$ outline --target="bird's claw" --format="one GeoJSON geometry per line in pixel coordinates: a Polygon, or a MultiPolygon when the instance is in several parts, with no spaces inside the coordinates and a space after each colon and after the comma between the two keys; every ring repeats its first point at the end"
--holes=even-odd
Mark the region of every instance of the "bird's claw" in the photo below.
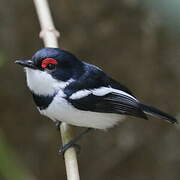
{"type": "Polygon", "coordinates": [[[72,147],[74,147],[75,148],[77,153],[79,154],[81,150],[81,146],[78,144],[73,143],[69,143],[60,148],[59,152],[57,153],[60,155],[64,155],[64,154],[66,151],[67,150],[72,147]]]}
{"type": "Polygon", "coordinates": [[[79,153],[81,148],[80,149],[80,145],[76,144],[76,143],[83,135],[87,133],[91,130],[93,130],[91,128],[87,128],[86,130],[82,132],[77,136],[66,144],[61,148],[60,147],[59,154],[63,154],[64,156],[65,151],[70,148],[73,147],[75,147],[77,152],[78,153],[79,153]]]}

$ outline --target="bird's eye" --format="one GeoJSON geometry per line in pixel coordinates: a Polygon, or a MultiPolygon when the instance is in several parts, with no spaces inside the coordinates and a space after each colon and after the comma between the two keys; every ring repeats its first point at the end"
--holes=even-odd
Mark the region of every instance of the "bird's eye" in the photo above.
{"type": "Polygon", "coordinates": [[[52,70],[55,69],[55,68],[58,63],[55,59],[51,58],[47,58],[43,60],[41,64],[41,67],[44,69],[52,70]]]}
{"type": "Polygon", "coordinates": [[[55,69],[56,65],[57,64],[51,64],[51,63],[47,65],[46,68],[46,69],[51,70],[55,69]]]}

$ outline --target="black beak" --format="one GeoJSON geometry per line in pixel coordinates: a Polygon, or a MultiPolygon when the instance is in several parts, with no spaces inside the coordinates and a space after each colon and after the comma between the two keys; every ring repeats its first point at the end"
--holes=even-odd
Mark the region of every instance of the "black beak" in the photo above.
{"type": "Polygon", "coordinates": [[[36,69],[36,68],[32,60],[16,60],[15,63],[23,66],[26,67],[34,69],[36,69]]]}

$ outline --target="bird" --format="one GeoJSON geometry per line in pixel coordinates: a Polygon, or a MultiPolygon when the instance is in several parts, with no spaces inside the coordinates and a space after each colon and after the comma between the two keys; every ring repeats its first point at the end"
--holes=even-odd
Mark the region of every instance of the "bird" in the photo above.
{"type": "Polygon", "coordinates": [[[126,115],[132,116],[145,119],[148,119],[148,115],[167,120],[171,123],[177,123],[177,119],[170,115],[152,106],[141,103],[128,88],[109,76],[100,68],[96,66],[80,60],[80,59],[68,51],[57,48],[49,48],[43,48],[39,50],[33,55],[31,59],[25,60],[16,60],[15,63],[24,67],[26,76],[27,85],[31,93],[38,110],[43,115],[51,119],[57,123],[65,122],[72,125],[82,127],[86,127],[87,129],[69,143],[62,147],[60,151],[64,153],[68,148],[76,144],[77,140],[83,135],[93,129],[99,129],[101,130],[111,128],[124,119],[126,115]]]}

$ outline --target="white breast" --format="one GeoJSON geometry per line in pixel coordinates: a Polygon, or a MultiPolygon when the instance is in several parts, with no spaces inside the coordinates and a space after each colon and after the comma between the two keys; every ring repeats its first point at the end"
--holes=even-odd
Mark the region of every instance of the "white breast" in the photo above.
{"type": "Polygon", "coordinates": [[[31,91],[38,95],[44,95],[44,96],[48,95],[52,95],[59,91],[59,89],[63,89],[64,88],[70,83],[74,80],[71,79],[66,82],[60,81],[59,81],[53,78],[52,77],[49,73],[45,71],[41,71],[36,69],[36,70],[28,68],[25,68],[27,83],[27,84],[31,91]]]}
{"type": "Polygon", "coordinates": [[[85,127],[89,127],[99,129],[106,129],[111,127],[115,125],[119,121],[123,119],[123,118],[121,115],[109,113],[98,113],[94,112],[86,111],[79,110],[74,107],[66,101],[67,100],[63,98],[62,93],[63,92],[59,92],[56,96],[53,101],[46,110],[39,111],[44,115],[47,116],[55,121],[56,120],[62,121],[76,126],[85,127]]]}

